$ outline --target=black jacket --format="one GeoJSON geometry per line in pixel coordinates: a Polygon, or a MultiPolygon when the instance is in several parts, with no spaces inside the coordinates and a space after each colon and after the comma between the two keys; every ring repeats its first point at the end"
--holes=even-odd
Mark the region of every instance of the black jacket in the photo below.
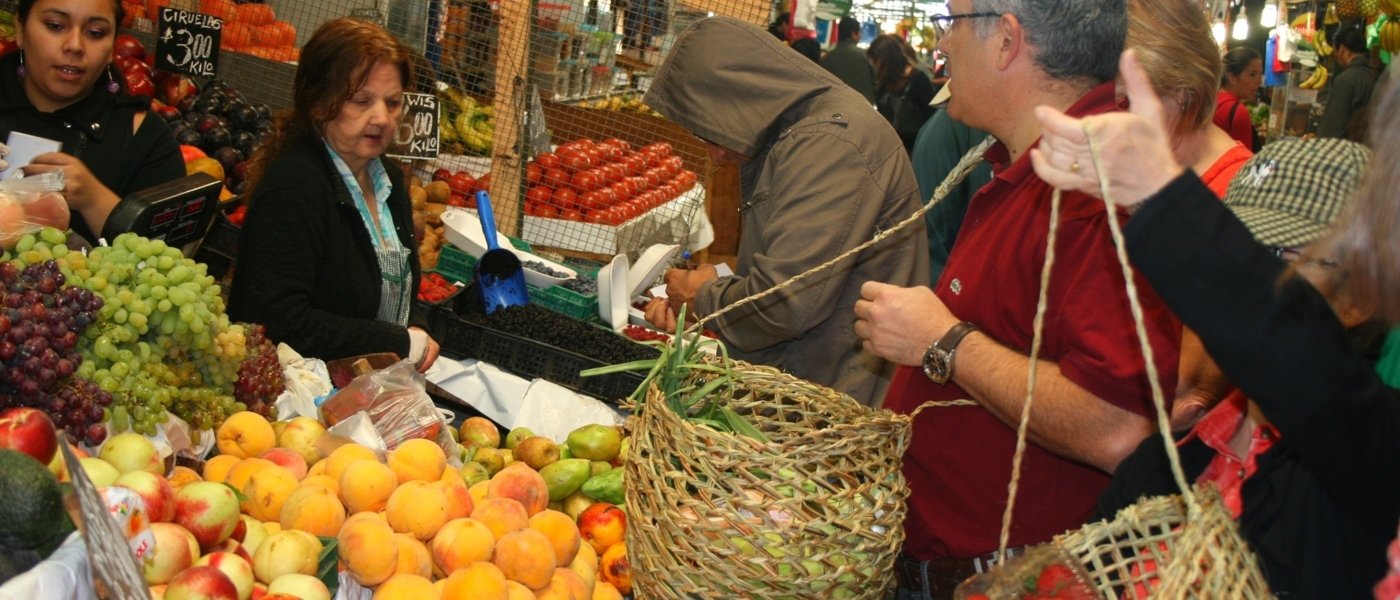
{"type": "MultiPolygon", "coordinates": [[[[164,119],[153,113],[147,113],[139,130],[132,132],[135,115],[149,107],[149,99],[108,92],[105,88],[106,78],[100,78],[94,91],[79,102],[52,113],[39,112],[28,99],[16,74],[19,52],[14,52],[0,59],[0,141],[4,141],[13,130],[62,142],[62,151],[81,160],[100,182],[120,197],[181,177],[186,174],[178,144],[164,119]]],[[[72,213],[71,229],[94,243],[98,237],[77,213],[72,213]]]]}
{"type": "MultiPolygon", "coordinates": [[[[1230,380],[1254,400],[1283,438],[1258,459],[1258,471],[1242,488],[1241,532],[1255,551],[1273,592],[1284,598],[1365,598],[1386,572],[1386,547],[1400,519],[1400,480],[1394,476],[1400,458],[1400,393],[1385,386],[1338,322],[1326,300],[1309,284],[1296,276],[1278,284],[1284,265],[1270,254],[1194,175],[1185,174],[1149,200],[1125,227],[1129,257],[1186,325],[1196,331],[1230,380]]],[[[1108,517],[1140,496],[1175,493],[1161,437],[1151,436],[1117,468],[1113,481],[1101,497],[1098,517],[1108,517]]],[[[1212,450],[1196,439],[1179,448],[1188,480],[1198,476],[1212,459],[1212,450]]]]}
{"type": "MultiPolygon", "coordinates": [[[[377,320],[380,297],[381,276],[370,235],[323,142],[317,137],[307,136],[293,140],[270,164],[249,199],[249,206],[239,243],[239,256],[230,293],[229,315],[236,320],[265,324],[270,339],[288,344],[303,355],[327,360],[378,352],[392,352],[407,358],[410,342],[405,327],[377,320]]],[[[401,168],[390,160],[381,158],[393,186],[388,204],[400,242],[409,249],[415,291],[421,274],[413,234],[411,207],[401,168]]],[[[420,322],[417,314],[410,314],[410,322],[420,322]]]]}

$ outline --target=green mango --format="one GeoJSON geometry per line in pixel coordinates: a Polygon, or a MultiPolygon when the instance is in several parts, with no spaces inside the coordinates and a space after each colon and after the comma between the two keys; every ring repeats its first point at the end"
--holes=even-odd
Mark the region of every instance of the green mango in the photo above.
{"type": "Polygon", "coordinates": [[[589,462],[585,459],[563,459],[547,465],[538,471],[546,483],[551,501],[562,501],[576,491],[589,479],[590,467],[589,462]]]}
{"type": "Polygon", "coordinates": [[[623,439],[618,427],[598,424],[591,424],[578,428],[569,434],[567,441],[574,456],[591,460],[611,461],[619,455],[623,439]]]}
{"type": "Polygon", "coordinates": [[[619,468],[610,470],[599,475],[590,478],[584,482],[581,491],[589,497],[616,505],[621,505],[625,503],[624,482],[623,478],[624,470],[619,468]]]}

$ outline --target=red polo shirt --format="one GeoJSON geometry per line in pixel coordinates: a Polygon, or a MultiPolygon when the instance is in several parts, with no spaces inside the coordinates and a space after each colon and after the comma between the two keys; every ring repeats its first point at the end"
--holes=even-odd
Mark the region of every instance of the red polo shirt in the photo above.
{"type": "MultiPolygon", "coordinates": [[[[1104,400],[1137,413],[1150,414],[1150,391],[1102,201],[1083,194],[1063,194],[1054,267],[1051,279],[1041,358],[1057,362],[1066,377],[1104,400]]],[[[987,154],[996,176],[971,199],[958,239],[935,291],[955,316],[976,324],[982,332],[1009,348],[1028,354],[1048,231],[1052,188],[1035,175],[1027,153],[1010,165],[1007,148],[998,143],[987,154]]],[[[979,406],[925,410],[914,422],[911,446],[904,458],[904,472],[910,484],[905,550],[920,559],[977,556],[996,549],[1015,445],[1015,430],[979,406]]],[[[1010,546],[1045,542],[1054,535],[1083,524],[1110,476],[1030,445],[1024,458],[1010,546]]],[[[1176,380],[1180,326],[1141,277],[1136,279],[1163,389],[1170,393],[1176,380]]],[[[929,381],[920,369],[900,367],[884,400],[887,408],[907,414],[926,401],[972,397],[955,384],[940,386],[929,381]]],[[[1073,117],[1117,110],[1112,82],[1094,88],[1066,112],[1073,117]]],[[[977,365],[957,362],[957,370],[977,369],[977,365]]]]}

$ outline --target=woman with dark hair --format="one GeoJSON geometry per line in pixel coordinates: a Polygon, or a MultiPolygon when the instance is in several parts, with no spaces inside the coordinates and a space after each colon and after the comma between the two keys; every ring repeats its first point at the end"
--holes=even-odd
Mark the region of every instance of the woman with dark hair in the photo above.
{"type": "Polygon", "coordinates": [[[1263,79],[1263,60],[1255,49],[1241,47],[1230,50],[1223,56],[1223,66],[1214,117],[1214,123],[1248,148],[1258,151],[1259,145],[1246,103],[1254,102],[1263,79]]]}
{"type": "MultiPolygon", "coordinates": [[[[123,15],[118,0],[21,0],[16,11],[16,40],[21,49],[0,59],[0,141],[17,131],[62,143],[62,151],[39,154],[22,170],[26,176],[61,170],[66,183],[63,192],[70,209],[72,230],[92,242],[101,236],[108,217],[123,196],[182,176],[186,173],[177,143],[163,118],[148,118],[148,98],[128,96],[112,60],[117,31],[123,15]]],[[[0,144],[0,159],[10,151],[0,144]]]]}
{"type": "Polygon", "coordinates": [[[422,328],[409,326],[420,270],[415,250],[410,202],[400,167],[383,158],[403,114],[403,92],[412,82],[411,51],[380,27],[369,22],[342,18],[324,23],[304,46],[293,84],[293,108],[280,117],[272,135],[255,157],[249,180],[249,207],[240,242],[240,255],[231,290],[229,312],[235,319],[266,324],[268,336],[309,356],[330,359],[380,352],[394,352],[426,370],[437,357],[437,345],[422,328]]]}
{"type": "Polygon", "coordinates": [[[875,74],[877,105],[879,111],[898,133],[906,149],[911,151],[919,130],[934,111],[930,105],[935,93],[929,77],[914,64],[905,52],[904,45],[898,37],[890,34],[882,34],[873,40],[866,52],[875,74]]]}

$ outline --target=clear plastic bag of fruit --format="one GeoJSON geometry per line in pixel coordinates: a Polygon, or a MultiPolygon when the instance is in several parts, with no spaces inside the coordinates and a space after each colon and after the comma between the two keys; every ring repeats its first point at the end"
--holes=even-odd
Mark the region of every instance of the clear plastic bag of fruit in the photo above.
{"type": "Polygon", "coordinates": [[[441,446],[448,457],[456,457],[458,453],[445,420],[426,392],[426,381],[409,360],[403,360],[383,369],[368,372],[358,376],[321,405],[321,417],[331,427],[362,411],[369,417],[376,431],[383,440],[385,449],[392,450],[405,441],[418,438],[433,440],[441,446]]]}
{"type": "Polygon", "coordinates": [[[69,207],[61,192],[64,187],[64,179],[60,170],[46,174],[0,181],[0,246],[7,250],[13,249],[23,235],[35,233],[46,227],[52,227],[61,231],[68,230],[70,219],[69,207]]]}
{"type": "Polygon", "coordinates": [[[959,585],[954,596],[955,600],[1028,599],[1052,598],[1063,600],[1096,600],[1100,597],[1090,583],[1091,579],[1081,563],[1058,546],[1046,545],[1030,548],[1005,560],[988,571],[974,576],[959,585]]]}

